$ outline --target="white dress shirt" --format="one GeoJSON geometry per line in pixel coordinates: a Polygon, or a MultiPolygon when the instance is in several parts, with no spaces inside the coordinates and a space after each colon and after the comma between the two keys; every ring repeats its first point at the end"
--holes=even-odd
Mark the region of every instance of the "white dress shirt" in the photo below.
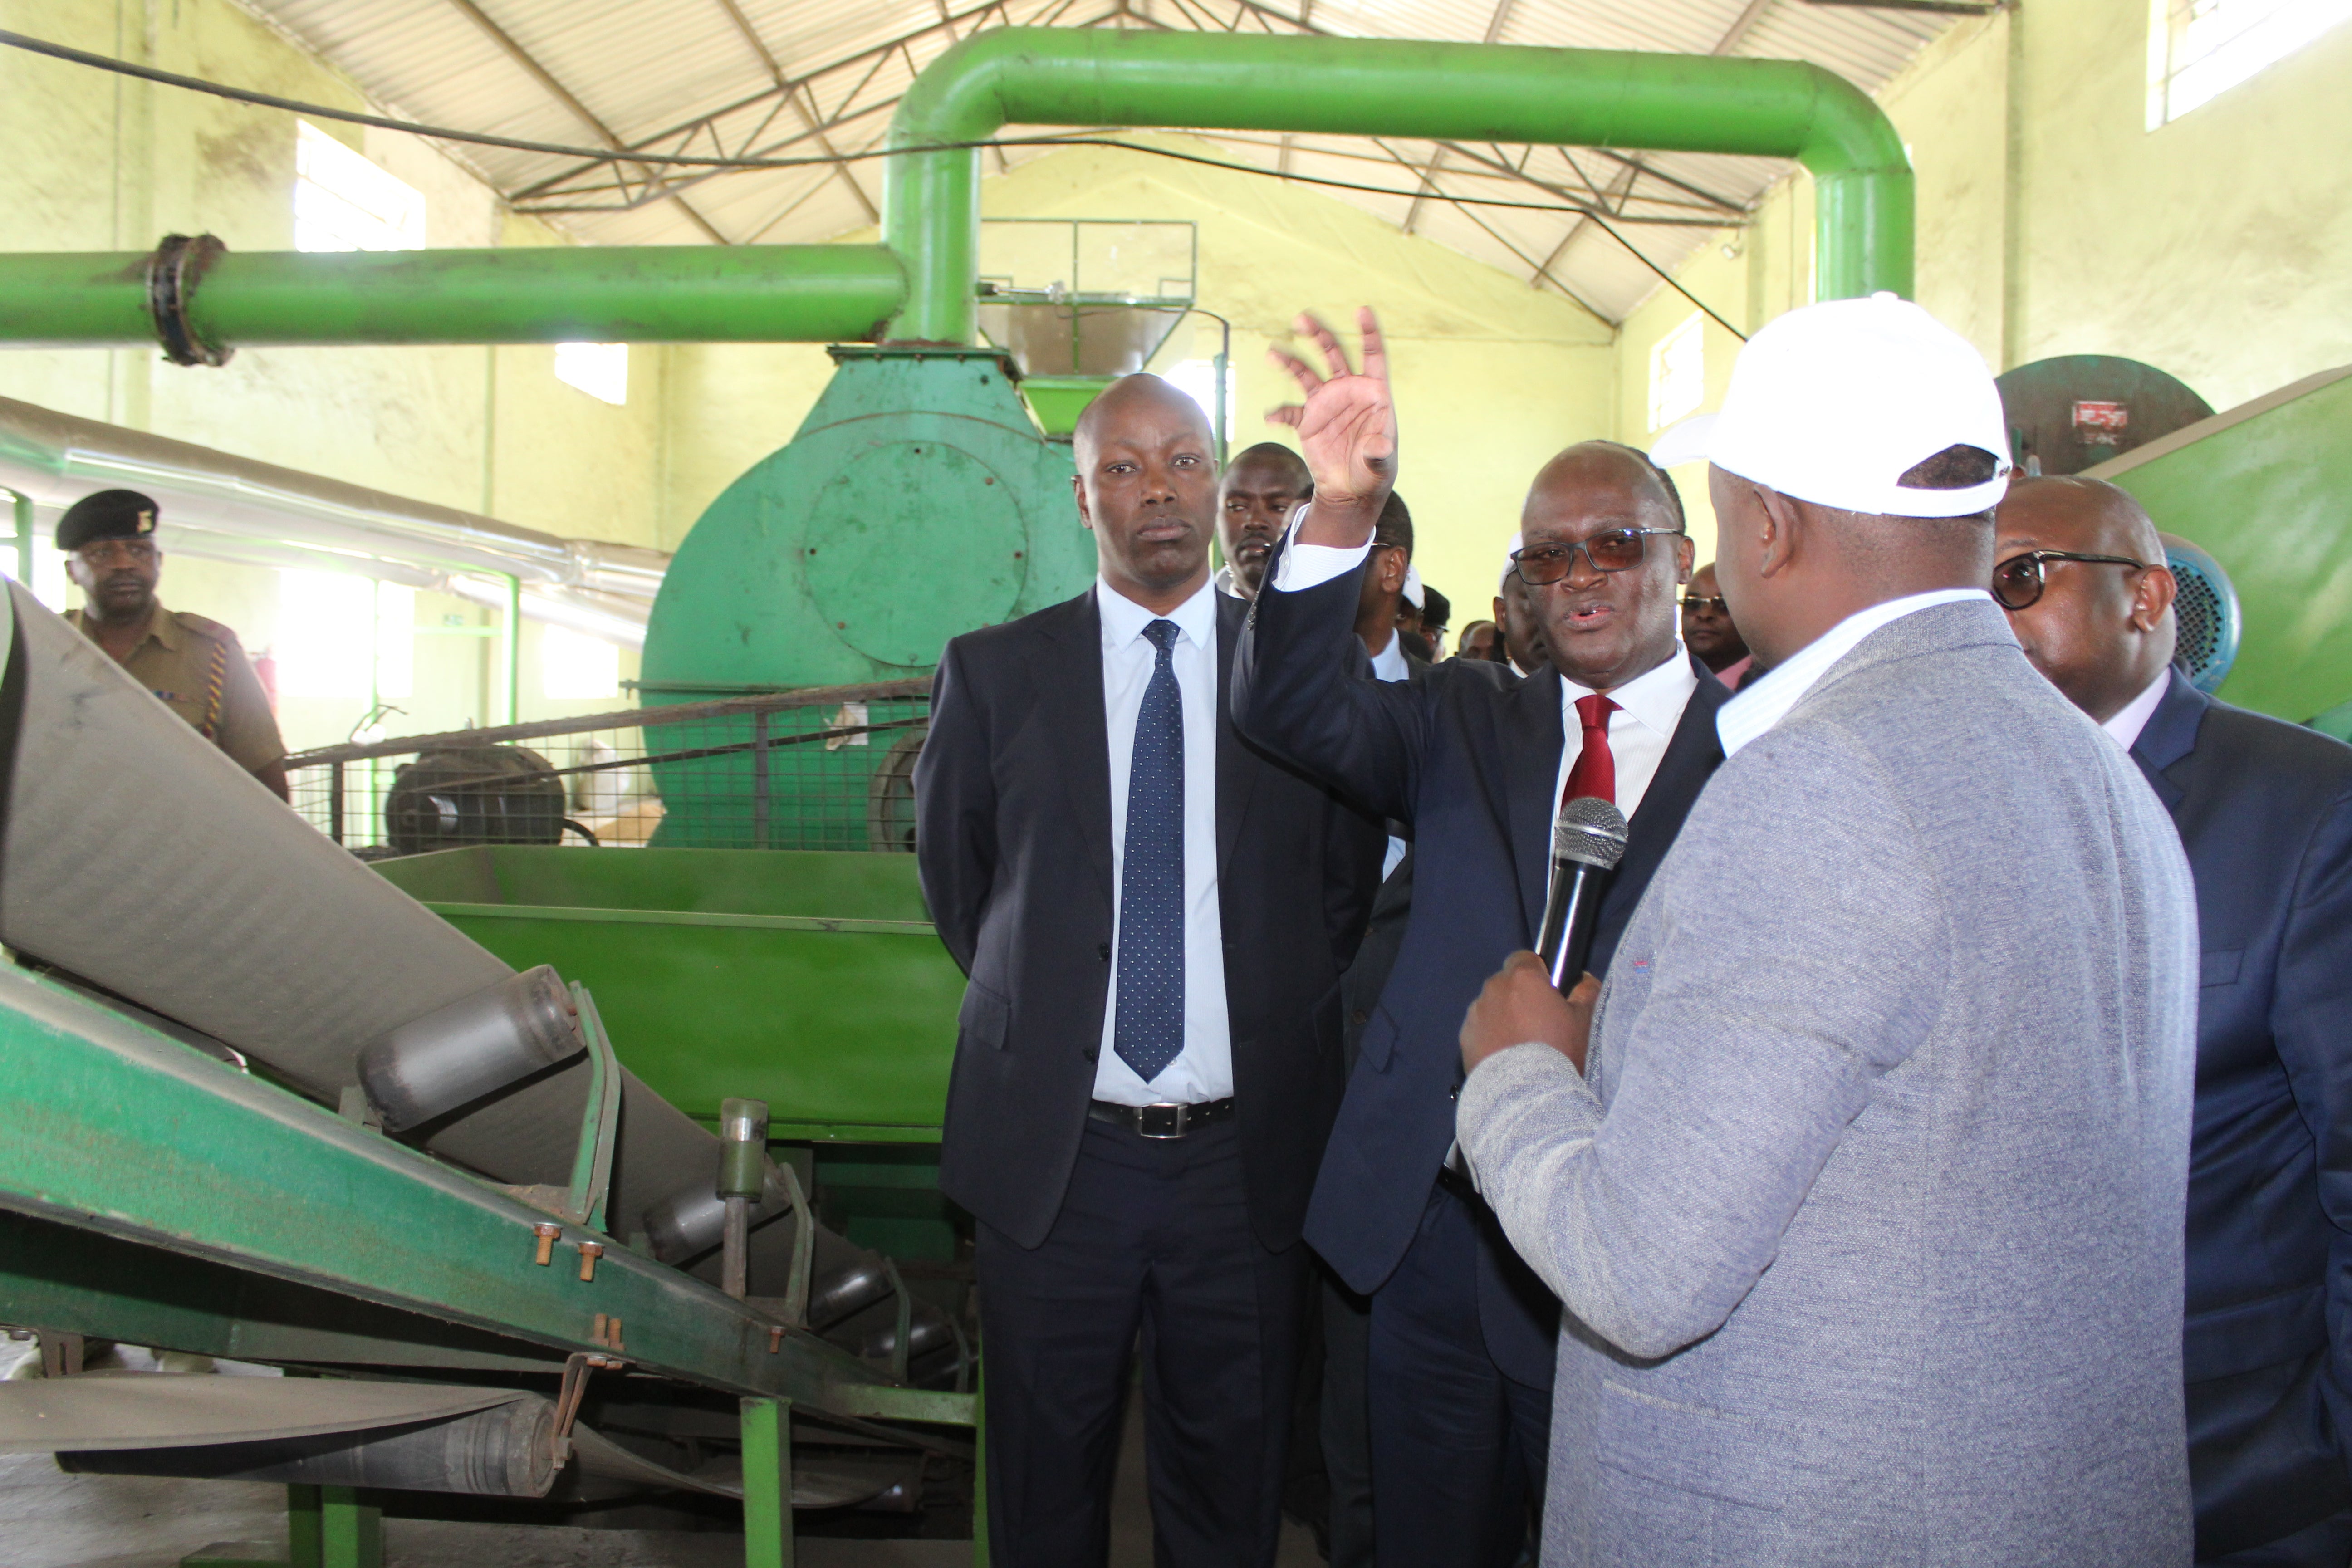
{"type": "Polygon", "coordinates": [[[2146,689],[2104,723],[2101,728],[2128,753],[2168,689],[2171,669],[2168,665],[2146,689]]]}
{"type": "Polygon", "coordinates": [[[1958,588],[1931,591],[1886,601],[1854,613],[1789,658],[1747,684],[1717,711],[1717,731],[1727,759],[1777,724],[1827,671],[1871,633],[1906,616],[1936,605],[1976,600],[1990,601],[1990,595],[1984,589],[1958,588]]]}
{"type": "MultiPolygon", "coordinates": [[[[1633,816],[1651,784],[1698,680],[1686,650],[1678,637],[1672,654],[1651,670],[1603,694],[1620,706],[1608,716],[1608,738],[1615,773],[1615,804],[1628,819],[1633,816]]],[[[1574,702],[1595,690],[1561,676],[1561,703],[1566,742],[1552,795],[1556,803],[1564,794],[1568,778],[1582,749],[1582,726],[1574,702]]]]}
{"type": "Polygon", "coordinates": [[[1242,592],[1234,574],[1232,565],[1228,563],[1218,568],[1212,577],[1212,584],[1217,592],[1227,596],[1246,601],[1248,596],[1242,592]]]}
{"type": "MultiPolygon", "coordinates": [[[[1616,805],[1629,819],[1639,806],[1698,680],[1678,635],[1673,654],[1655,668],[1606,694],[1620,706],[1609,718],[1609,740],[1616,772],[1616,805]]],[[[1291,540],[1282,557],[1275,588],[1286,593],[1315,587],[1356,568],[1367,556],[1371,544],[1352,548],[1308,545],[1297,541],[1297,531],[1305,516],[1304,508],[1291,523],[1291,540]]],[[[1562,676],[1562,710],[1565,742],[1555,782],[1554,798],[1557,802],[1582,747],[1582,725],[1573,703],[1593,691],[1562,676]]],[[[1390,647],[1397,650],[1399,641],[1392,637],[1390,647]]]]}
{"type": "MultiPolygon", "coordinates": [[[[1384,648],[1370,657],[1371,668],[1376,679],[1388,683],[1402,682],[1410,679],[1411,668],[1402,648],[1401,637],[1392,631],[1384,648]]],[[[1381,874],[1383,882],[1393,873],[1407,851],[1407,841],[1392,833],[1388,837],[1381,874]]]]}
{"type": "Polygon", "coordinates": [[[1099,613],[1111,796],[1114,942],[1093,1098],[1121,1104],[1192,1103],[1224,1099],[1234,1092],[1217,869],[1216,814],[1216,731],[1219,700],[1215,589],[1208,584],[1165,616],[1134,603],[1098,578],[1095,591],[1099,613]],[[1184,1045],[1177,1056],[1148,1084],[1115,1052],[1118,979],[1117,917],[1123,887],[1125,830],[1135,734],[1143,695],[1155,669],[1157,652],[1143,630],[1157,618],[1171,621],[1180,628],[1170,659],[1181,693],[1184,753],[1184,1045]]]}

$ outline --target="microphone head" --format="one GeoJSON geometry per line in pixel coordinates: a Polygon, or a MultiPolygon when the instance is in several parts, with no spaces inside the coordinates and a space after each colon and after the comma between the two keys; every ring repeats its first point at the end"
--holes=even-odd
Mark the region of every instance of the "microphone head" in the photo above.
{"type": "Polygon", "coordinates": [[[1552,852],[1555,859],[1576,860],[1602,869],[1613,869],[1622,858],[1626,847],[1628,828],[1624,816],[1613,804],[1595,796],[1580,796],[1562,803],[1553,828],[1552,852]]]}

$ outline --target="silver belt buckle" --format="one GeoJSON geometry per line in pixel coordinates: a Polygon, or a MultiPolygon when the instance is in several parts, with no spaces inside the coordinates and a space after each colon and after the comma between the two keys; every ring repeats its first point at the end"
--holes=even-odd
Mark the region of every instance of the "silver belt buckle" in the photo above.
{"type": "Polygon", "coordinates": [[[1139,1135],[1148,1139],[1171,1140],[1185,1135],[1189,1107],[1183,1104],[1167,1103],[1137,1107],[1136,1129],[1139,1135]]]}

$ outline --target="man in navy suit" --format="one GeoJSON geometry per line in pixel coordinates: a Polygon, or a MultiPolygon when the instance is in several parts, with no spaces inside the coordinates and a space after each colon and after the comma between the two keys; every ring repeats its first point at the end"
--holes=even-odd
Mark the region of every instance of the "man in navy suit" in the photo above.
{"type": "Polygon", "coordinates": [[[2099,480],[2056,477],[2018,481],[1999,510],[1994,587],[2030,659],[2131,754],[2176,821],[2195,877],[2201,948],[2197,1079],[2187,1207],[2184,1374],[2199,1563],[2343,1567],[2352,1557],[2352,1482],[2345,1436],[2352,1417],[2352,749],[2311,731],[2221,702],[2194,689],[2174,668],[2173,581],[2154,524],[2128,493],[2099,480]]]}
{"type": "Polygon", "coordinates": [[[1341,1088],[1339,989],[1378,879],[1381,826],[1239,740],[1223,701],[1245,605],[1211,588],[1208,558],[1218,491],[1213,437],[1197,405],[1155,376],[1137,374],[1105,390],[1075,432],[1077,511],[1097,540],[1099,580],[1075,600],[951,640],[935,678],[929,733],[915,774],[921,887],[943,942],[969,975],[946,1110],[940,1184],[973,1216],[983,1332],[992,1561],[1013,1568],[1100,1568],[1108,1552],[1108,1502],[1130,1371],[1140,1338],[1150,1498],[1158,1562],[1178,1568],[1271,1568],[1308,1271],[1299,1226],[1341,1088]]]}
{"type": "Polygon", "coordinates": [[[1318,321],[1300,320],[1330,364],[1330,379],[1287,360],[1309,401],[1293,412],[1317,488],[1256,599],[1234,682],[1234,720],[1244,734],[1381,816],[1412,824],[1416,869],[1410,923],[1361,1044],[1307,1216],[1307,1238],[1352,1290],[1370,1296],[1370,1373],[1374,1530],[1381,1564],[1507,1566],[1519,1558],[1546,1469],[1558,1304],[1517,1258],[1465,1180],[1449,1172],[1464,1013],[1507,953],[1531,946],[1549,878],[1550,827],[1563,795],[1610,797],[1632,820],[1629,846],[1601,907],[1591,966],[1604,971],[1617,935],[1721,754],[1714,721],[1726,691],[1677,640],[1677,587],[1688,580],[1693,550],[1672,483],[1638,451],[1601,441],[1570,447],[1545,466],[1528,497],[1513,565],[1539,619],[1549,661],[1523,680],[1500,663],[1452,660],[1408,684],[1381,684],[1346,659],[1370,532],[1341,507],[1393,478],[1350,463],[1349,430],[1386,422],[1392,463],[1394,426],[1376,321],[1363,313],[1365,374],[1350,374],[1337,340],[1318,321]]]}

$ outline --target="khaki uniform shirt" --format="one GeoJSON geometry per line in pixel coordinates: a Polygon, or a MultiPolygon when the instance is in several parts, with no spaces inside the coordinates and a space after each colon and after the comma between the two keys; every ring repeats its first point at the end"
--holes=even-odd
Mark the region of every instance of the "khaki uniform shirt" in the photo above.
{"type": "MultiPolygon", "coordinates": [[[[171,612],[158,602],[144,635],[124,665],[131,676],[249,772],[257,773],[289,755],[266,695],[233,630],[219,623],[187,612],[171,612]]],[[[89,635],[82,610],[68,612],[68,623],[89,635]]]]}

